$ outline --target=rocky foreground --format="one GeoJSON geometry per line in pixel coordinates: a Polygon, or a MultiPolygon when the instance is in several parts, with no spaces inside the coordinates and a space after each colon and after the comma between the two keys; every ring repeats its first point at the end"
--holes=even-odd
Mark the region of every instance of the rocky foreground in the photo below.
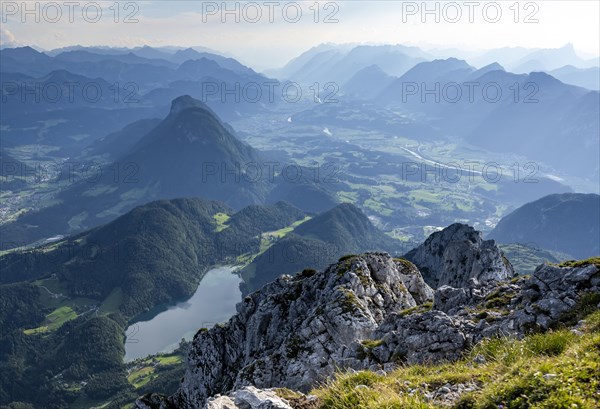
{"type": "MultiPolygon", "coordinates": [[[[404,259],[395,259],[383,252],[344,257],[324,271],[307,270],[293,277],[284,276],[247,297],[238,306],[238,313],[228,323],[196,333],[188,360],[187,372],[177,393],[170,397],[147,395],[136,400],[136,408],[262,408],[291,408],[290,401],[280,398],[272,388],[285,388],[306,393],[341,370],[369,370],[385,374],[403,364],[433,363],[448,360],[456,360],[481,340],[499,335],[521,338],[528,333],[547,330],[561,323],[580,306],[582,298],[600,294],[600,272],[596,264],[574,267],[540,266],[531,277],[509,277],[513,269],[493,242],[481,241],[480,235],[467,226],[453,225],[451,234],[442,232],[412,253],[412,260],[438,282],[458,282],[461,286],[442,285],[434,291],[425,281],[416,265],[404,259]],[[449,277],[449,273],[458,274],[458,281],[449,277]]],[[[309,397],[303,397],[303,404],[294,407],[314,407],[309,397]]]]}

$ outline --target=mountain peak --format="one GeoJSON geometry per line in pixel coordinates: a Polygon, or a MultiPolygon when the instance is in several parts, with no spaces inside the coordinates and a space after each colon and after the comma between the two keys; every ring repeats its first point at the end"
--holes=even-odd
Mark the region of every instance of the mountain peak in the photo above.
{"type": "Polygon", "coordinates": [[[21,47],[16,47],[12,49],[16,52],[33,54],[37,55],[38,54],[42,54],[30,46],[23,46],[21,47]]]}
{"type": "Polygon", "coordinates": [[[567,51],[571,51],[575,52],[575,48],[573,43],[569,42],[570,43],[566,43],[561,49],[567,51]]]}
{"type": "Polygon", "coordinates": [[[360,70],[359,72],[372,73],[380,74],[384,74],[388,75],[376,64],[372,64],[360,70]]]}
{"type": "Polygon", "coordinates": [[[501,75],[506,73],[506,72],[503,66],[496,62],[487,65],[470,74],[470,78],[475,79],[479,79],[488,74],[493,72],[497,73],[492,75],[500,74],[501,75]]]}
{"type": "Polygon", "coordinates": [[[488,72],[492,71],[497,70],[505,71],[505,69],[502,65],[497,62],[493,62],[493,63],[487,65],[481,68],[479,71],[483,71],[488,72]]]}
{"type": "Polygon", "coordinates": [[[192,108],[196,108],[207,109],[206,105],[200,101],[193,98],[189,95],[185,95],[178,97],[172,101],[171,105],[170,114],[175,115],[186,109],[192,108]]]}
{"type": "Polygon", "coordinates": [[[514,276],[514,269],[493,240],[484,241],[480,232],[465,224],[455,223],[440,231],[433,233],[423,244],[407,253],[405,257],[416,265],[423,274],[426,282],[433,287],[439,287],[443,285],[449,285],[455,287],[467,287],[473,279],[477,282],[487,282],[504,280],[514,276]]]}
{"type": "Polygon", "coordinates": [[[195,56],[201,54],[192,48],[188,48],[186,49],[181,49],[175,52],[175,55],[180,56],[195,56]]]}
{"type": "Polygon", "coordinates": [[[23,60],[32,61],[36,59],[41,58],[48,59],[49,57],[45,54],[29,46],[22,46],[24,47],[6,48],[1,50],[3,55],[23,60]]]}
{"type": "Polygon", "coordinates": [[[542,84],[547,85],[555,85],[559,83],[560,83],[560,81],[551,75],[547,74],[546,72],[540,71],[534,71],[529,74],[529,77],[532,81],[533,82],[537,84],[538,86],[542,84]]]}

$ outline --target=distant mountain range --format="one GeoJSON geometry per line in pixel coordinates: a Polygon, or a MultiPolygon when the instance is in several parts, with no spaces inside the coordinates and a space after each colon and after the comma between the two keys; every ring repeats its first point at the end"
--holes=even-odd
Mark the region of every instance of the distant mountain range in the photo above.
{"type": "Polygon", "coordinates": [[[439,58],[447,58],[451,56],[467,60],[471,64],[475,66],[480,67],[496,62],[504,66],[509,70],[518,73],[528,73],[532,71],[545,71],[557,69],[566,65],[572,65],[581,68],[598,67],[600,64],[598,57],[592,59],[591,56],[582,56],[570,43],[558,48],[544,48],[506,47],[488,50],[482,50],[468,51],[457,49],[449,49],[431,50],[428,52],[439,58]]]}
{"type": "Polygon", "coordinates": [[[188,49],[168,54],[145,49],[145,58],[130,51],[126,53],[94,48],[81,48],[48,55],[29,47],[0,49],[0,68],[3,84],[2,110],[8,114],[2,117],[4,141],[26,144],[41,144],[59,148],[64,156],[71,156],[100,137],[116,131],[137,120],[159,116],[169,109],[166,102],[187,93],[205,102],[226,120],[264,110],[278,101],[282,96],[278,81],[266,77],[230,58],[215,54],[188,49]]]}
{"type": "Polygon", "coordinates": [[[509,152],[551,165],[559,172],[569,173],[593,181],[599,180],[600,170],[597,164],[597,152],[600,148],[598,136],[600,132],[598,112],[600,99],[598,92],[565,84],[547,74],[536,72],[526,75],[519,75],[506,72],[498,66],[492,66],[478,71],[462,60],[451,59],[420,63],[385,88],[375,100],[421,116],[422,120],[437,128],[446,135],[463,138],[472,144],[496,152],[509,152]],[[462,84],[471,84],[474,88],[469,89],[462,84]]]}
{"type": "Polygon", "coordinates": [[[121,81],[135,78],[127,78],[124,71],[120,71],[118,75],[116,69],[122,70],[127,66],[141,67],[151,71],[142,74],[157,74],[162,71],[152,71],[152,67],[161,67],[169,69],[162,73],[171,72],[186,61],[199,60],[205,58],[217,62],[221,67],[235,72],[252,75],[257,75],[253,70],[242,65],[234,59],[210,52],[199,52],[191,48],[171,53],[162,52],[149,47],[120,51],[113,49],[87,48],[67,49],[49,53],[40,52],[30,47],[26,46],[17,48],[7,48],[0,50],[1,57],[0,70],[4,72],[16,72],[34,76],[45,75],[52,71],[63,69],[82,75],[89,76],[94,70],[103,69],[104,75],[100,76],[107,80],[120,79],[121,81]]]}
{"type": "Polygon", "coordinates": [[[565,83],[570,84],[597,91],[600,90],[600,67],[578,68],[571,65],[568,65],[551,71],[548,73],[565,83]]]}
{"type": "MultiPolygon", "coordinates": [[[[270,185],[237,183],[229,189],[227,182],[217,188],[200,187],[195,176],[202,165],[192,164],[191,157],[238,158],[225,164],[254,162],[266,158],[226,138],[211,146],[209,155],[182,133],[184,128],[171,129],[161,128],[157,119],[171,114],[167,102],[185,94],[201,98],[206,82],[231,84],[264,81],[268,78],[230,58],[195,49],[113,49],[77,47],[46,54],[29,47],[0,50],[3,79],[34,85],[38,83],[93,82],[98,84],[104,97],[95,104],[87,104],[79,98],[73,103],[21,103],[18,95],[9,95],[4,107],[2,144],[12,154],[23,146],[37,146],[50,152],[44,159],[98,161],[105,175],[95,184],[96,190],[78,182],[57,194],[53,214],[41,212],[22,216],[21,220],[6,226],[23,243],[64,233],[73,232],[105,222],[148,200],[218,192],[213,198],[237,207],[253,203],[272,203],[285,199],[306,211],[317,213],[334,206],[339,200],[337,187],[302,179],[292,184],[275,174],[270,185]],[[141,86],[132,96],[138,103],[112,102],[112,82],[115,78],[121,81],[135,79],[141,86]],[[135,184],[116,186],[105,176],[116,170],[105,166],[110,161],[117,161],[136,174],[135,184]],[[175,172],[165,161],[181,157],[175,172]],[[163,133],[163,137],[145,138],[153,130],[163,133]],[[66,210],[76,196],[81,204],[66,210]],[[52,226],[43,233],[35,234],[46,226],[52,226]],[[179,135],[171,140],[166,134],[179,135]]],[[[294,132],[303,132],[309,127],[329,132],[339,126],[357,132],[381,132],[386,137],[407,136],[423,142],[460,141],[489,152],[516,156],[520,168],[531,162],[545,170],[533,172],[534,185],[500,183],[502,187],[493,191],[476,190],[488,199],[501,201],[510,207],[552,192],[569,192],[564,178],[577,177],[589,185],[600,179],[600,170],[595,153],[598,149],[598,92],[566,84],[543,72],[519,75],[508,72],[496,62],[477,69],[466,61],[455,58],[439,59],[415,47],[395,46],[347,46],[325,45],[309,51],[289,63],[285,70],[294,80],[294,71],[307,78],[334,76],[341,82],[339,103],[307,105],[304,100],[297,105],[224,101],[218,92],[204,104],[220,118],[220,127],[237,141],[234,130],[223,122],[232,119],[242,121],[243,137],[250,135],[264,124],[254,126],[249,119],[256,113],[259,122],[294,119],[281,141],[295,139],[294,132]],[[491,102],[477,90],[472,101],[466,101],[466,94],[457,102],[405,94],[405,85],[412,82],[424,87],[467,82],[500,85],[503,93],[499,100],[491,102]],[[517,104],[513,88],[516,83],[519,91],[517,104]]],[[[385,153],[368,166],[351,164],[348,170],[357,174],[398,174],[398,156],[385,153]]],[[[348,149],[369,150],[334,138],[315,138],[310,140],[331,159],[333,146],[344,157],[348,149]]],[[[188,129],[197,128],[201,120],[186,118],[188,129]]],[[[129,89],[119,88],[119,94],[127,93],[129,89]]]]}
{"type": "MultiPolygon", "coordinates": [[[[139,89],[124,82],[110,82],[102,78],[75,74],[61,68],[41,75],[33,77],[18,73],[6,73],[2,70],[3,92],[1,105],[3,112],[2,123],[4,127],[2,134],[3,145],[10,144],[15,146],[37,144],[51,147],[55,156],[72,156],[97,139],[140,119],[157,116],[160,109],[149,104],[142,104],[139,89]]],[[[1,55],[13,50],[1,50],[1,55]]]]}
{"type": "Polygon", "coordinates": [[[429,59],[430,55],[417,48],[398,45],[366,46],[329,46],[325,45],[311,49],[290,62],[280,70],[267,71],[278,78],[310,83],[317,81],[322,83],[335,82],[341,85],[347,81],[359,71],[371,65],[377,65],[389,75],[397,76],[401,75],[417,63],[429,59]]]}
{"type": "Polygon", "coordinates": [[[278,71],[268,71],[272,75],[305,83],[333,81],[338,84],[343,100],[365,101],[400,112],[420,124],[433,127],[437,137],[457,138],[490,151],[518,155],[543,164],[557,175],[573,175],[593,184],[600,180],[600,168],[596,165],[597,159],[599,126],[598,60],[586,60],[579,57],[571,44],[558,49],[499,49],[483,54],[461,52],[457,50],[438,50],[428,53],[414,47],[394,46],[366,46],[325,44],[307,51],[278,71]],[[439,59],[433,57],[453,53],[464,56],[439,59]]]}
{"type": "Polygon", "coordinates": [[[268,70],[268,74],[281,79],[292,79],[302,81],[321,81],[325,79],[329,81],[337,81],[341,84],[345,82],[355,73],[371,65],[378,65],[386,74],[399,77],[417,63],[436,59],[446,59],[452,57],[468,61],[472,66],[481,67],[497,63],[518,74],[536,71],[550,72],[566,66],[573,66],[579,69],[596,68],[600,66],[600,59],[580,57],[572,44],[567,44],[563,47],[551,49],[532,49],[520,47],[510,47],[480,51],[468,51],[457,49],[437,49],[427,50],[399,45],[321,44],[303,53],[281,68],[268,70]]]}
{"type": "Polygon", "coordinates": [[[587,68],[591,66],[598,66],[598,59],[585,60],[578,56],[572,43],[559,48],[553,49],[542,49],[534,50],[513,63],[511,66],[512,71],[519,73],[526,73],[534,71],[544,71],[557,69],[565,65],[572,65],[583,68],[587,68]]]}
{"type": "Polygon", "coordinates": [[[77,45],[53,49],[48,51],[43,52],[48,55],[53,56],[64,52],[84,50],[100,54],[116,55],[133,53],[141,57],[147,58],[164,59],[168,60],[175,59],[181,59],[180,57],[192,52],[203,53],[208,53],[225,56],[226,54],[207,47],[197,46],[189,47],[167,46],[150,46],[146,45],[132,48],[120,47],[96,46],[86,46],[77,45]]]}
{"type": "Polygon", "coordinates": [[[359,99],[370,99],[377,96],[395,80],[395,77],[389,75],[385,72],[377,65],[374,64],[366,67],[358,71],[346,82],[342,88],[346,95],[359,99]]]}

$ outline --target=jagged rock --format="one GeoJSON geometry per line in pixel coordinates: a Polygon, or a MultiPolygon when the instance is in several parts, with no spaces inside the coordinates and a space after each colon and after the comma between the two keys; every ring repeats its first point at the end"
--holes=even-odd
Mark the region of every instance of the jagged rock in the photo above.
{"type": "Polygon", "coordinates": [[[481,233],[467,225],[456,223],[438,232],[432,233],[423,244],[406,254],[405,258],[413,262],[421,272],[425,280],[431,287],[435,288],[447,285],[454,287],[466,287],[471,279],[475,279],[481,283],[504,280],[514,276],[514,269],[493,240],[484,241],[481,233]]]}
{"type": "Polygon", "coordinates": [[[600,288],[594,284],[600,276],[600,272],[597,266],[591,264],[583,267],[565,268],[549,265],[542,265],[538,267],[530,278],[522,280],[518,283],[518,291],[511,296],[510,307],[507,314],[489,324],[481,333],[482,338],[497,334],[511,335],[520,337],[532,330],[542,331],[547,330],[557,323],[563,316],[577,307],[577,302],[584,293],[600,293],[600,288]]]}
{"type": "Polygon", "coordinates": [[[445,285],[436,290],[434,296],[434,309],[447,313],[456,312],[468,305],[478,294],[474,294],[473,289],[463,288],[456,288],[445,285]]]}
{"type": "Polygon", "coordinates": [[[179,408],[200,408],[208,397],[251,385],[259,388],[286,387],[294,390],[307,391],[318,381],[324,380],[338,369],[348,367],[356,363],[348,348],[360,340],[369,339],[388,314],[414,307],[433,298],[433,292],[425,283],[416,267],[405,260],[394,260],[386,253],[371,253],[342,259],[327,269],[310,277],[299,275],[295,277],[284,276],[247,297],[237,306],[238,312],[227,324],[196,333],[188,359],[189,363],[181,388],[168,402],[179,408]]]}
{"type": "Polygon", "coordinates": [[[233,392],[228,396],[217,396],[209,399],[204,407],[206,409],[293,409],[286,400],[279,397],[276,392],[270,389],[266,390],[260,390],[254,387],[250,386],[233,392]]]}
{"type": "Polygon", "coordinates": [[[462,352],[473,343],[473,338],[471,334],[475,329],[475,325],[469,321],[451,317],[440,311],[430,311],[419,314],[410,314],[404,316],[400,314],[391,314],[372,335],[377,339],[381,339],[381,344],[370,351],[368,363],[369,367],[374,364],[380,364],[392,362],[411,364],[433,362],[445,359],[451,360],[459,358],[462,352]]]}
{"type": "Polygon", "coordinates": [[[363,368],[383,367],[391,362],[414,364],[458,359],[467,348],[486,338],[500,335],[520,338],[532,331],[545,331],[558,324],[565,315],[577,308],[578,300],[586,293],[600,294],[600,289],[596,284],[600,271],[595,265],[573,268],[564,268],[548,265],[539,266],[530,278],[524,278],[514,283],[497,283],[491,286],[482,286],[478,288],[455,288],[444,286],[435,291],[433,311],[406,315],[394,313],[389,315],[373,334],[373,338],[382,340],[378,346],[368,351],[358,345],[354,346],[353,357],[360,361],[363,368]]]}

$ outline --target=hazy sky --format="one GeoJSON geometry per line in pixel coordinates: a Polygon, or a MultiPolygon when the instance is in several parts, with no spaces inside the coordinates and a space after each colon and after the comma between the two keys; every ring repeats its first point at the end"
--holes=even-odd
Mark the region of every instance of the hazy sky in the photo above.
{"type": "Polygon", "coordinates": [[[288,1],[227,2],[226,7],[231,13],[225,14],[222,2],[191,1],[120,1],[114,7],[115,1],[75,1],[69,6],[62,0],[54,2],[27,2],[28,14],[23,10],[22,1],[2,1],[2,25],[0,38],[3,45],[33,45],[48,49],[74,45],[105,45],[130,47],[144,45],[204,46],[234,55],[246,63],[258,68],[281,66],[298,54],[319,43],[383,43],[415,45],[429,47],[457,47],[465,49],[487,49],[508,46],[556,48],[572,42],[578,51],[594,56],[600,53],[600,2],[596,0],[584,1],[483,1],[427,2],[424,7],[432,13],[426,14],[422,2],[392,1],[288,1]]]}

